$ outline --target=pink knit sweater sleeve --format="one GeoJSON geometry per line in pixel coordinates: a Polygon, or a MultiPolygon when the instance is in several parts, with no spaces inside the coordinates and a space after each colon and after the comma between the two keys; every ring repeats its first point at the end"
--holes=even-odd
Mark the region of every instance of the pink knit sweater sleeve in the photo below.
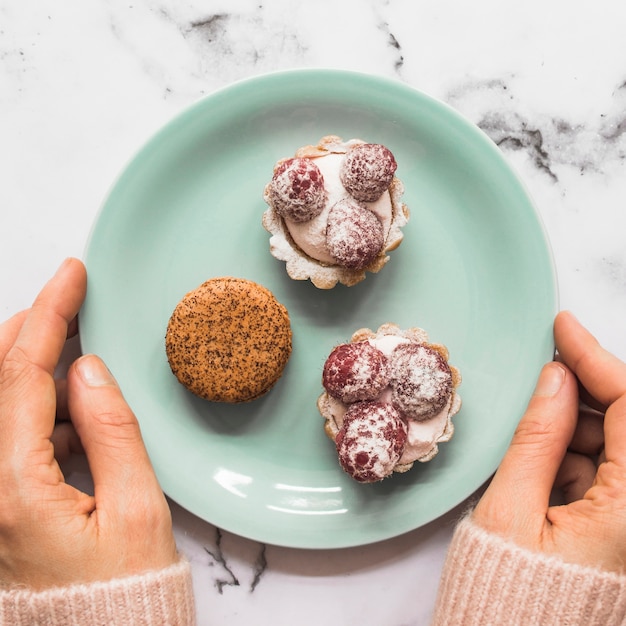
{"type": "Polygon", "coordinates": [[[38,624],[49,626],[93,626],[107,624],[142,626],[193,626],[195,622],[195,612],[190,565],[185,559],[167,568],[109,581],[55,588],[37,592],[16,588],[0,590],[0,625],[27,626],[38,624]]]}
{"type": "Polygon", "coordinates": [[[626,624],[626,577],[592,568],[568,564],[557,558],[528,551],[484,530],[473,523],[469,517],[461,521],[455,531],[444,566],[432,626],[558,626],[614,626],[626,624]]]}

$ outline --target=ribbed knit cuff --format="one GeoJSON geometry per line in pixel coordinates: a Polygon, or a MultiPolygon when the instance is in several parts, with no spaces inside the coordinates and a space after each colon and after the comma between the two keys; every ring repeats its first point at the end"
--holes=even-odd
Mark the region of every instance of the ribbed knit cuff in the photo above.
{"type": "Polygon", "coordinates": [[[521,548],[476,526],[470,518],[466,518],[457,525],[444,566],[432,626],[508,626],[549,625],[612,626],[626,624],[626,576],[566,563],[557,558],[536,553],[521,548]]]}
{"type": "Polygon", "coordinates": [[[190,565],[185,559],[164,569],[109,581],[55,588],[37,592],[22,589],[0,590],[0,625],[31,626],[36,623],[48,626],[87,626],[109,624],[140,626],[193,626],[195,622],[195,612],[190,565]]]}

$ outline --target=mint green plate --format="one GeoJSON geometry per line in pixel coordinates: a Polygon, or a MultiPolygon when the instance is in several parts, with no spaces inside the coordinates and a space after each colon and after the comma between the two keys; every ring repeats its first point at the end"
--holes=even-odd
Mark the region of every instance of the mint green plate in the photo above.
{"type": "Polygon", "coordinates": [[[236,83],[205,98],[176,117],[143,147],[120,175],[102,208],[85,251],[90,283],[81,318],[82,350],[100,354],[111,368],[138,417],[151,458],[165,493],[194,514],[224,529],[263,542],[301,548],[327,548],[360,545],[392,537],[432,521],[468,497],[489,477],[500,461],[531,392],[541,365],[553,357],[552,322],[557,309],[557,287],[549,245],[539,218],[525,190],[492,141],[450,108],[403,84],[378,77],[340,71],[305,70],[271,74],[236,83]],[[374,485],[358,485],[339,469],[332,442],[326,438],[316,406],[323,364],[331,348],[361,327],[375,328],[387,321],[426,328],[432,340],[448,345],[452,363],[462,371],[462,409],[455,419],[456,433],[433,461],[374,485]],[[354,287],[320,291],[310,283],[289,280],[283,263],[271,257],[261,219],[265,206],[261,195],[276,160],[328,134],[386,144],[395,154],[411,216],[403,242],[384,269],[354,287]],[[247,278],[267,286],[290,311],[294,336],[292,357],[280,382],[266,397],[245,405],[222,405],[198,400],[183,389],[170,372],[163,347],[167,320],[180,297],[209,278],[226,275],[247,278]]]}

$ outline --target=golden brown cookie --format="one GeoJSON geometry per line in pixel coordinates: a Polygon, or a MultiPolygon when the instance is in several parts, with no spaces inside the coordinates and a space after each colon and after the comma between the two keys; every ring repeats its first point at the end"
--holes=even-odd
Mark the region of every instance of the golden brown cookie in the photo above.
{"type": "Polygon", "coordinates": [[[184,296],[171,315],[166,332],[166,354],[172,371],[182,385],[198,396],[212,401],[233,403],[254,400],[269,391],[281,376],[291,354],[292,336],[288,312],[265,287],[246,279],[227,277],[221,277],[208,280],[184,296]]]}

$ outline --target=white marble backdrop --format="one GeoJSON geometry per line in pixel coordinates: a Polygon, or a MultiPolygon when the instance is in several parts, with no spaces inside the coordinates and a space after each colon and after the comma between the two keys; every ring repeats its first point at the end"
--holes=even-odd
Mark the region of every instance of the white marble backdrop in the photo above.
{"type": "MultiPolygon", "coordinates": [[[[571,308],[609,348],[626,359],[626,215],[626,5],[620,0],[589,2],[530,0],[523,2],[440,0],[187,0],[0,0],[0,318],[29,305],[35,293],[66,255],[82,256],[89,230],[105,194],[125,163],[152,133],[194,100],[227,83],[264,72],[295,67],[330,67],[370,72],[395,78],[447,102],[483,129],[498,145],[525,182],[543,218],[553,245],[563,308],[571,308]]],[[[372,546],[338,551],[299,551],[256,544],[210,526],[173,505],[178,545],[193,561],[200,625],[301,624],[380,626],[427,625],[445,549],[457,511],[413,533],[372,546]]]]}

